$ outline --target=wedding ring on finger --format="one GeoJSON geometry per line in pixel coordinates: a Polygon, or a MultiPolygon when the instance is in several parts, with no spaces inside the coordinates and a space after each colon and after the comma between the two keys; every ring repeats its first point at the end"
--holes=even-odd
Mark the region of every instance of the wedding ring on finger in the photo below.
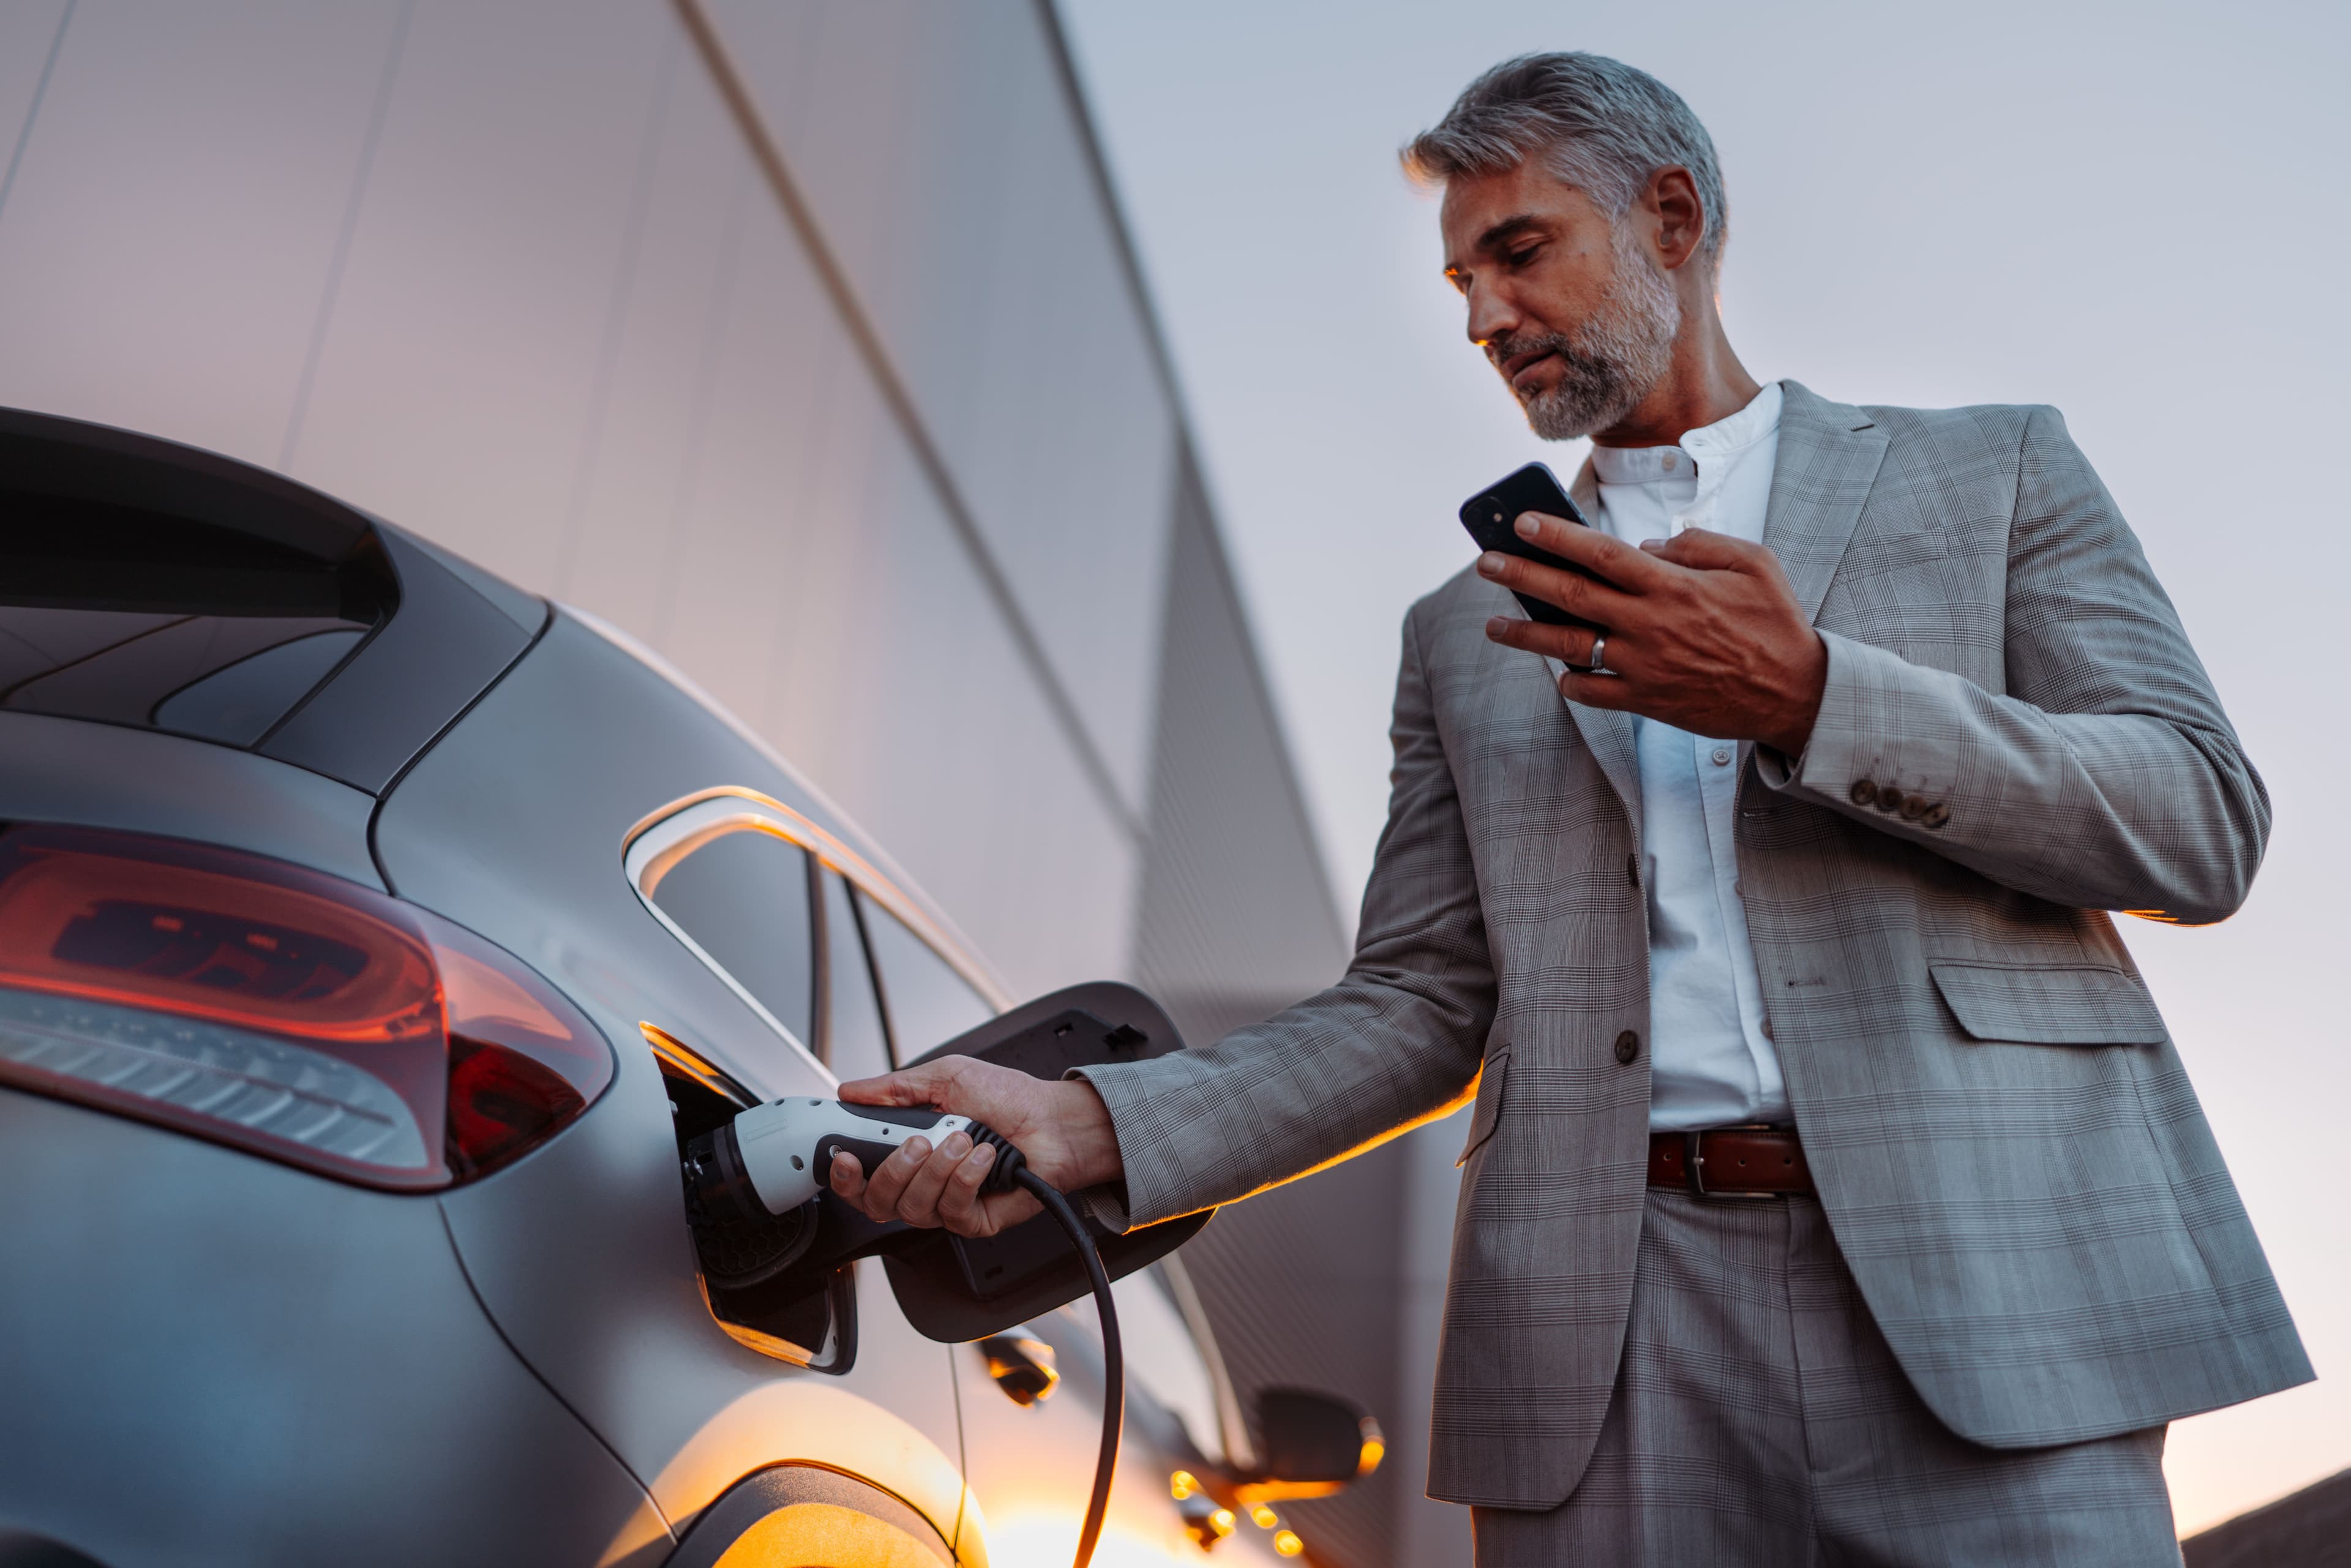
{"type": "Polygon", "coordinates": [[[1604,659],[1607,638],[1605,632],[1595,635],[1584,673],[1591,674],[1608,674],[1604,659]]]}

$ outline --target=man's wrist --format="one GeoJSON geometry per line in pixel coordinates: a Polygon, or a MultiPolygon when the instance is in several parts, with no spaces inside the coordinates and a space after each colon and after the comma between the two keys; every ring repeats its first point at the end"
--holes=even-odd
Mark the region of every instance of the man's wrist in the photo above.
{"type": "Polygon", "coordinates": [[[1071,1190],[1121,1181],[1124,1173],[1113,1119],[1100,1093],[1083,1078],[1071,1078],[1054,1084],[1053,1091],[1062,1103],[1057,1106],[1055,1119],[1066,1139],[1071,1167],[1061,1185],[1071,1190]]]}
{"type": "Polygon", "coordinates": [[[1811,633],[1810,654],[1796,679],[1788,718],[1770,734],[1758,737],[1762,743],[1770,746],[1792,761],[1801,758],[1807,746],[1819,715],[1825,691],[1828,664],[1827,647],[1816,631],[1811,633]]]}

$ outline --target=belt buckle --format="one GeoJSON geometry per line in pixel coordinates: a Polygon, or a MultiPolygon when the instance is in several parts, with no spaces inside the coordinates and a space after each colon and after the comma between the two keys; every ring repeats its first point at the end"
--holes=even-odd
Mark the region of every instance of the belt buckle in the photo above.
{"type": "Polygon", "coordinates": [[[1689,1196],[1698,1201],[1710,1203],[1734,1203],[1778,1200],[1782,1195],[1771,1192],[1729,1192],[1711,1190],[1705,1186],[1702,1169],[1704,1159],[1701,1150],[1701,1139],[1708,1131],[1771,1130],[1770,1124],[1752,1124],[1731,1128],[1688,1130],[1685,1132],[1685,1184],[1689,1196]]]}

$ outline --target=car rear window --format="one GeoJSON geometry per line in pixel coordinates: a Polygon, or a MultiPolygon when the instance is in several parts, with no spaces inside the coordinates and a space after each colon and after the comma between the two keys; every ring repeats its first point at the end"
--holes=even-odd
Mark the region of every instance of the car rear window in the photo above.
{"type": "Polygon", "coordinates": [[[350,655],[382,617],[385,607],[364,570],[251,534],[97,501],[0,488],[0,709],[150,727],[242,747],[258,743],[350,655]]]}

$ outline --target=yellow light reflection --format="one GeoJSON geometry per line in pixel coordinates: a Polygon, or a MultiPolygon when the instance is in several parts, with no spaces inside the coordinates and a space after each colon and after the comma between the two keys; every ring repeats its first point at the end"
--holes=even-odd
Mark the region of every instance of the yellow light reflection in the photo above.
{"type": "Polygon", "coordinates": [[[1251,1519],[1260,1529],[1273,1530],[1280,1522],[1279,1514],[1269,1505],[1259,1503],[1251,1510],[1251,1519]]]}
{"type": "Polygon", "coordinates": [[[1218,1509],[1210,1518],[1210,1523],[1219,1537],[1229,1536],[1235,1529],[1236,1517],[1230,1509],[1218,1509]]]}
{"type": "Polygon", "coordinates": [[[1276,1533],[1273,1539],[1273,1544],[1277,1552],[1285,1557],[1293,1557],[1301,1555],[1304,1550],[1301,1539],[1294,1532],[1285,1529],[1276,1533]]]}
{"type": "MultiPolygon", "coordinates": [[[[995,1568],[1069,1568],[1080,1527],[1079,1517],[1022,1514],[990,1521],[987,1532],[987,1561],[995,1568]]],[[[1196,1568],[1202,1561],[1200,1550],[1182,1532],[1171,1512],[1165,1535],[1156,1540],[1134,1529],[1134,1521],[1113,1518],[1106,1525],[1093,1561],[1095,1568],[1196,1568]]]]}
{"type": "Polygon", "coordinates": [[[1183,1500],[1194,1495],[1201,1490],[1198,1479],[1187,1470],[1179,1469],[1173,1472],[1170,1483],[1171,1495],[1176,1500],[1183,1500]]]}

